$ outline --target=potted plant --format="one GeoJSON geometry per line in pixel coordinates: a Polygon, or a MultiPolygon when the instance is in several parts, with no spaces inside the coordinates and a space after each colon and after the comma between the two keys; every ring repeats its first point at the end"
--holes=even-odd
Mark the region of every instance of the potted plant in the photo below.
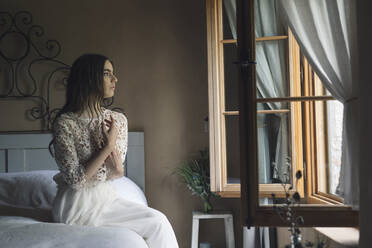
{"type": "Polygon", "coordinates": [[[200,156],[194,159],[189,159],[183,162],[181,166],[176,168],[176,172],[181,178],[193,195],[199,196],[203,202],[203,211],[206,213],[212,210],[213,208],[210,202],[211,196],[221,197],[214,192],[210,192],[210,184],[209,161],[209,153],[207,147],[203,150],[199,151],[200,156]]]}

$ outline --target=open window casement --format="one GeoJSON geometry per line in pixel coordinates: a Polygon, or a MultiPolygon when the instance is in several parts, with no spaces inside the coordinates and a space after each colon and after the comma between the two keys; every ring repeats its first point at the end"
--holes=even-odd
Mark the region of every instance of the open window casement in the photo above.
{"type": "Polygon", "coordinates": [[[296,214],[304,217],[306,226],[356,226],[358,222],[358,212],[343,204],[342,198],[337,195],[337,190],[341,140],[340,127],[342,127],[342,104],[337,101],[327,92],[302,53],[295,38],[288,27],[283,26],[274,1],[251,0],[207,0],[208,75],[209,79],[210,158],[211,164],[211,190],[218,193],[223,197],[242,197],[244,225],[267,226],[281,226],[285,224],[273,209],[271,199],[272,193],[278,198],[284,198],[283,186],[299,192],[301,196],[301,205],[295,207],[296,214]],[[303,177],[296,181],[295,173],[301,170],[303,177]]]}

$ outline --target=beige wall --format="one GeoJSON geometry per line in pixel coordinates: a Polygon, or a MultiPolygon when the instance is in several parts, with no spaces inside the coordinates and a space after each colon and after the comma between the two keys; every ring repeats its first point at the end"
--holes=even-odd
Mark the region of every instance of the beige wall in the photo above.
{"type": "MultiPolygon", "coordinates": [[[[33,23],[42,25],[45,29],[46,37],[58,40],[62,46],[61,60],[71,64],[76,57],[85,52],[103,53],[114,60],[116,73],[119,78],[117,90],[116,105],[124,108],[127,113],[130,131],[145,130],[146,176],[146,193],[150,206],[163,211],[169,218],[174,228],[181,247],[190,247],[191,225],[191,211],[202,208],[201,203],[186,190],[176,177],[170,175],[171,171],[181,161],[198,150],[208,145],[208,134],[203,132],[203,118],[208,114],[207,87],[207,71],[205,21],[205,5],[203,0],[183,1],[162,0],[158,1],[145,0],[131,1],[81,1],[5,0],[0,2],[0,10],[14,12],[21,10],[29,10],[33,15],[33,23]]],[[[361,207],[361,247],[370,247],[371,236],[371,215],[369,211],[371,205],[370,180],[369,180],[371,160],[369,146],[371,135],[370,105],[365,103],[366,109],[362,108],[363,130],[362,140],[361,207]]],[[[361,102],[369,101],[371,89],[369,79],[371,33],[368,26],[371,22],[371,15],[366,12],[370,4],[365,1],[358,1],[359,28],[369,31],[360,33],[360,46],[363,51],[361,58],[362,79],[361,84],[361,102]]],[[[0,113],[3,117],[0,123],[0,131],[40,130],[40,122],[27,120],[23,111],[30,105],[30,101],[7,103],[0,100],[0,113]]],[[[215,248],[224,247],[223,221],[205,221],[200,224],[200,241],[211,241],[215,248]]],[[[230,209],[234,211],[235,231],[237,247],[241,247],[242,241],[240,226],[240,199],[221,199],[214,202],[217,209],[230,209]]],[[[54,91],[53,103],[57,106],[63,102],[63,93],[54,91]]],[[[284,242],[287,230],[283,229],[279,233],[279,241],[284,242]]]]}
{"type": "MultiPolygon", "coordinates": [[[[31,11],[34,23],[45,27],[45,37],[58,40],[62,46],[61,60],[69,64],[79,55],[89,52],[101,53],[109,57],[114,61],[116,74],[119,79],[116,95],[116,105],[124,108],[128,118],[130,131],[141,130],[145,132],[146,194],[150,206],[164,212],[168,217],[174,228],[181,247],[190,247],[191,231],[191,212],[202,207],[201,202],[188,191],[171,172],[181,161],[194,154],[200,149],[208,145],[208,133],[204,132],[203,120],[208,114],[205,4],[203,0],[184,1],[164,0],[157,1],[145,0],[130,1],[98,0],[60,1],[32,0],[5,0],[0,3],[0,10],[14,12],[21,10],[31,11]]],[[[39,121],[30,121],[25,117],[24,110],[31,105],[29,101],[8,103],[0,101],[0,115],[7,117],[0,122],[0,131],[39,130],[41,125],[39,121]]],[[[216,247],[225,247],[223,221],[207,221],[201,223],[200,240],[210,242],[216,247]]],[[[242,240],[240,226],[240,199],[221,199],[214,202],[217,209],[230,209],[234,211],[235,232],[237,247],[241,247],[242,240]]],[[[63,92],[58,92],[54,89],[52,93],[54,107],[63,103],[63,92]]]]}

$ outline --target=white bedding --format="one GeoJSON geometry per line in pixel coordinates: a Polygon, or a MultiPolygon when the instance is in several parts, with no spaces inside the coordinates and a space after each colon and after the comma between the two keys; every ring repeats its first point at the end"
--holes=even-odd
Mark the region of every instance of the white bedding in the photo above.
{"type": "Polygon", "coordinates": [[[81,226],[75,226],[58,223],[50,223],[40,222],[30,218],[15,216],[0,216],[0,246],[3,248],[20,248],[24,247],[47,248],[51,247],[55,248],[59,247],[68,248],[84,248],[89,247],[106,248],[149,248],[143,239],[143,238],[136,233],[126,228],[118,227],[103,227],[81,226]]]}
{"type": "MultiPolygon", "coordinates": [[[[114,248],[118,247],[123,248],[149,248],[142,237],[130,229],[123,227],[100,227],[71,225],[37,221],[40,219],[51,221],[49,217],[40,218],[40,214],[51,214],[52,203],[56,193],[56,185],[52,178],[58,171],[44,171],[21,172],[11,173],[0,173],[0,216],[0,248],[21,248],[25,247],[46,248],[55,248],[59,247],[68,248],[80,248],[93,247],[114,248]]],[[[145,206],[149,206],[143,192],[133,181],[126,177],[122,177],[111,182],[113,186],[121,197],[145,206]]]]}

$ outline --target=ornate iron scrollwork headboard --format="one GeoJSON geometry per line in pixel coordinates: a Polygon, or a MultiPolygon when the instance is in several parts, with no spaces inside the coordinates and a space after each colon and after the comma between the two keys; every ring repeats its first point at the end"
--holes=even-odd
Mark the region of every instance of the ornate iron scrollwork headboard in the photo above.
{"type": "MultiPolygon", "coordinates": [[[[2,75],[2,80],[0,77],[0,83],[4,88],[7,82],[8,87],[4,92],[0,92],[0,100],[15,99],[19,100],[32,99],[40,103],[39,105],[30,109],[30,114],[31,118],[44,120],[45,124],[46,130],[50,130],[53,119],[60,109],[58,108],[50,109],[51,94],[50,90],[51,84],[57,73],[61,72],[65,75],[60,83],[65,85],[70,66],[56,58],[61,54],[61,46],[57,40],[39,41],[44,35],[44,30],[42,26],[32,24],[32,16],[30,12],[24,11],[19,11],[13,15],[8,12],[0,12],[0,53],[1,63],[5,63],[8,68],[4,70],[0,63],[0,75],[2,75]],[[53,63],[54,69],[46,75],[47,83],[46,96],[43,96],[42,89],[38,88],[38,84],[34,76],[33,69],[36,64],[42,64],[45,63],[53,63]],[[26,89],[21,87],[20,78],[25,67],[27,68],[27,76],[31,80],[27,81],[26,89]]],[[[113,98],[104,105],[107,107],[113,105],[113,98]]],[[[112,108],[115,110],[124,111],[120,108],[112,108]]]]}

